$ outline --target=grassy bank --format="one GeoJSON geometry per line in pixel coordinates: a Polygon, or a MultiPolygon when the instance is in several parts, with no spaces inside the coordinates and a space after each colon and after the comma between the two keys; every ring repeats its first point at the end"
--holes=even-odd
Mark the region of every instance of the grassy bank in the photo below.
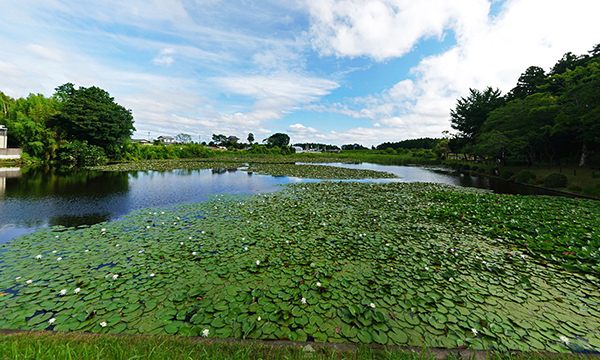
{"type": "Polygon", "coordinates": [[[98,332],[102,333],[201,336],[210,337],[353,343],[490,350],[501,353],[511,350],[561,352],[600,349],[600,295],[598,291],[600,206],[596,201],[541,197],[502,196],[471,189],[421,183],[345,183],[321,182],[286,186],[281,192],[263,195],[220,195],[207,202],[134,212],[118,221],[75,229],[56,227],[23,236],[3,246],[0,288],[0,328],[98,332]]]}
{"type": "MultiPolygon", "coordinates": [[[[552,186],[551,188],[558,190],[600,198],[600,168],[592,166],[584,167],[580,167],[576,165],[551,166],[545,165],[541,165],[533,167],[527,166],[508,166],[500,165],[498,168],[498,176],[509,181],[515,181],[533,185],[545,187],[545,178],[551,174],[563,174],[566,178],[566,182],[565,186],[552,186]],[[519,173],[524,173],[529,172],[534,176],[519,178],[519,173]]],[[[493,174],[494,164],[455,162],[443,162],[447,166],[464,171],[468,171],[474,174],[482,174],[489,175],[493,174]]]]}

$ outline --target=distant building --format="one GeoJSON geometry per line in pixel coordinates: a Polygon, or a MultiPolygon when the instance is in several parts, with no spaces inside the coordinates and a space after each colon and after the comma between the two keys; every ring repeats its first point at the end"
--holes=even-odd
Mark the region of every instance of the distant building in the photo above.
{"type": "Polygon", "coordinates": [[[173,137],[169,136],[160,136],[156,139],[163,143],[168,144],[173,144],[175,143],[175,139],[173,137]]]}
{"type": "Polygon", "coordinates": [[[229,142],[235,143],[239,141],[240,139],[238,137],[234,136],[229,136],[228,139],[229,142]]]}
{"type": "Polygon", "coordinates": [[[7,129],[3,126],[5,125],[0,125],[0,149],[4,149],[7,148],[7,129]]]}
{"type": "Polygon", "coordinates": [[[295,152],[298,153],[303,153],[306,151],[302,148],[304,147],[298,146],[294,146],[295,152]]]}
{"type": "Polygon", "coordinates": [[[150,145],[153,144],[149,141],[145,139],[131,139],[132,142],[139,143],[141,145],[150,145]]]}

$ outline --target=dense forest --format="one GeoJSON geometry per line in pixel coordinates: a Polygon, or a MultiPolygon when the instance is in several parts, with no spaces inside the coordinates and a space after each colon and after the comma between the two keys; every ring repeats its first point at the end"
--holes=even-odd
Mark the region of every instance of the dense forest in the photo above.
{"type": "Polygon", "coordinates": [[[13,99],[0,91],[0,123],[6,126],[9,132],[9,147],[18,147],[23,149],[26,160],[58,163],[68,165],[90,165],[100,163],[108,159],[118,159],[123,153],[123,142],[129,140],[134,129],[131,111],[117,104],[108,92],[97,87],[81,88],[76,89],[73,84],[67,83],[58,87],[52,97],[31,94],[26,98],[13,99]]]}
{"type": "Polygon", "coordinates": [[[478,156],[485,159],[507,160],[532,165],[544,162],[549,164],[570,163],[578,163],[584,166],[588,161],[600,163],[600,43],[585,55],[575,55],[571,52],[564,54],[548,72],[537,66],[531,66],[520,76],[515,87],[502,97],[500,90],[489,87],[483,90],[470,89],[469,96],[458,99],[455,109],[451,109],[451,126],[459,132],[450,141],[449,146],[452,151],[478,156]]]}

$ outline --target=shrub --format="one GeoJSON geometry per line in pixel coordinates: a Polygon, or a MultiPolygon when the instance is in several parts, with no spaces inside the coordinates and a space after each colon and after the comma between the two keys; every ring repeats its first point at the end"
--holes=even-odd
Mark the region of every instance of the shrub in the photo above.
{"type": "Polygon", "coordinates": [[[476,166],[472,166],[471,169],[471,171],[476,171],[480,168],[479,167],[475,165],[476,166]]]}
{"type": "Polygon", "coordinates": [[[571,184],[568,186],[568,190],[572,191],[579,192],[583,189],[582,188],[580,185],[575,184],[571,184]]]}
{"type": "Polygon", "coordinates": [[[600,198],[600,183],[596,183],[598,184],[583,187],[582,192],[582,194],[586,195],[600,198]]]}
{"type": "Polygon", "coordinates": [[[462,168],[461,170],[467,171],[470,170],[470,166],[469,164],[465,164],[462,168]]]}
{"type": "Polygon", "coordinates": [[[508,170],[505,170],[501,172],[500,177],[504,179],[510,179],[514,174],[513,172],[508,170]]]}
{"type": "Polygon", "coordinates": [[[536,176],[532,171],[528,170],[521,170],[516,176],[515,181],[521,183],[529,183],[531,179],[532,180],[536,180],[536,176]]]}
{"type": "Polygon", "coordinates": [[[385,149],[385,152],[388,154],[393,155],[397,154],[397,153],[394,148],[390,147],[389,147],[385,149]]]}
{"type": "Polygon", "coordinates": [[[550,173],[552,174],[547,175],[544,180],[544,186],[550,188],[565,188],[567,185],[568,180],[566,175],[565,175],[561,173],[550,173]]]}
{"type": "Polygon", "coordinates": [[[481,168],[477,171],[482,174],[485,172],[485,169],[483,168],[481,168]]]}
{"type": "Polygon", "coordinates": [[[495,167],[491,167],[489,170],[489,175],[496,176],[496,169],[495,167]]]}

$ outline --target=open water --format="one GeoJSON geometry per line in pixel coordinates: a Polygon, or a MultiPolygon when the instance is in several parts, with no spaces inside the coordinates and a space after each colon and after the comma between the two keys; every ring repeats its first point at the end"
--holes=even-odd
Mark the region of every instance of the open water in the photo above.
{"type": "MultiPolygon", "coordinates": [[[[56,225],[75,226],[115,220],[133,211],[151,207],[164,208],[187,202],[204,201],[209,194],[232,193],[254,194],[276,191],[283,184],[315,180],[287,177],[278,177],[258,175],[235,169],[154,171],[118,172],[83,171],[72,173],[61,173],[54,169],[42,170],[20,170],[0,169],[0,244],[43,227],[56,225]]],[[[508,182],[466,175],[440,168],[364,164],[327,164],[338,166],[387,171],[398,175],[401,179],[376,181],[430,182],[488,189],[499,193],[522,194],[544,194],[543,191],[508,182]]]]}

